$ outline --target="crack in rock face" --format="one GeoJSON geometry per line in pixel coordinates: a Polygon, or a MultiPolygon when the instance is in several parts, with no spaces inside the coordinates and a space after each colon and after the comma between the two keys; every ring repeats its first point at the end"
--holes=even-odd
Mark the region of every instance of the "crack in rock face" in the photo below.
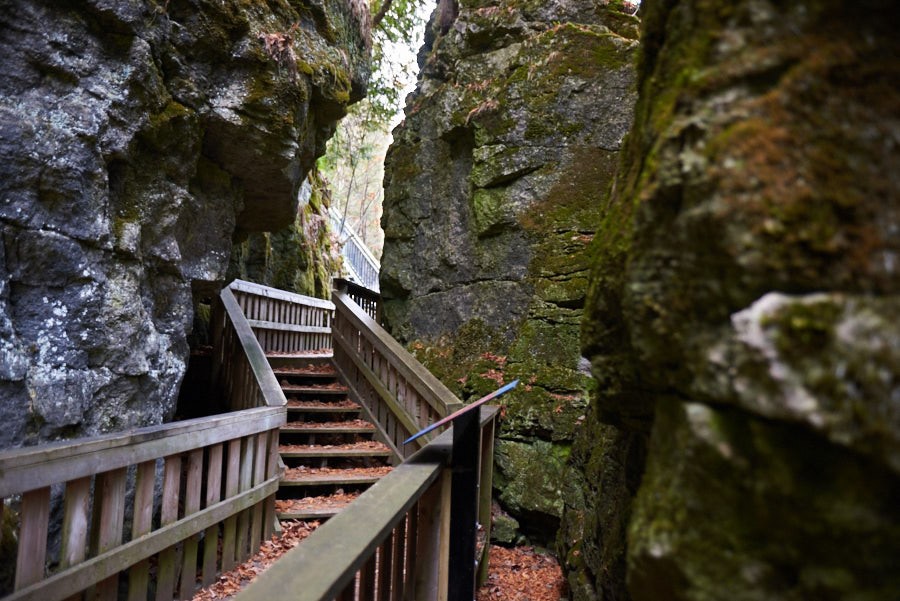
{"type": "Polygon", "coordinates": [[[295,221],[300,186],[349,102],[359,99],[368,77],[369,61],[362,16],[348,1],[322,7],[250,5],[236,1],[188,3],[112,3],[89,0],[78,7],[16,0],[5,4],[0,21],[0,198],[0,417],[6,426],[0,434],[0,449],[161,423],[172,419],[186,363],[195,303],[214,294],[225,278],[236,232],[273,231],[295,221]],[[299,72],[291,74],[267,55],[259,34],[286,30],[300,23],[293,40],[299,72]]]}

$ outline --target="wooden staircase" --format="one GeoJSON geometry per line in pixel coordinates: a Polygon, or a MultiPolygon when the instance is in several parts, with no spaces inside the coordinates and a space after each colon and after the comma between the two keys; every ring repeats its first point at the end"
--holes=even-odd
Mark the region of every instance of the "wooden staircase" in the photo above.
{"type": "Polygon", "coordinates": [[[341,383],[329,357],[272,354],[267,357],[287,400],[287,422],[279,431],[279,453],[285,468],[276,498],[276,512],[279,519],[323,520],[332,517],[351,502],[363,491],[389,472],[398,460],[387,445],[375,439],[376,427],[364,418],[362,407],[349,397],[347,387],[341,383]]]}

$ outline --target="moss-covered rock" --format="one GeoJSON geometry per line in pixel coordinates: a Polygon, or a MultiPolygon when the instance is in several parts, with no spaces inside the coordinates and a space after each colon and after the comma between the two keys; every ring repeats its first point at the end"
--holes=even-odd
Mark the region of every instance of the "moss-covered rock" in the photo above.
{"type": "Polygon", "coordinates": [[[832,1],[795,4],[680,1],[641,4],[643,31],[637,111],[593,246],[594,262],[581,339],[599,386],[583,431],[585,436],[611,427],[619,439],[608,454],[579,452],[589,441],[577,441],[572,465],[587,486],[600,475],[622,473],[637,496],[611,507],[600,502],[582,514],[577,503],[566,509],[563,534],[600,553],[585,561],[587,578],[573,582],[573,591],[624,598],[626,579],[633,599],[886,599],[896,590],[898,464],[896,399],[900,397],[897,255],[900,250],[900,154],[885,151],[883,141],[895,135],[900,92],[884,84],[898,78],[898,40],[887,24],[894,7],[881,1],[855,7],[832,1]],[[647,463],[621,463],[629,447],[647,463]],[[649,448],[642,442],[653,424],[649,448]]]}
{"type": "Polygon", "coordinates": [[[613,175],[616,153],[631,119],[635,18],[594,2],[541,3],[506,0],[461,2],[459,17],[446,34],[430,38],[420,58],[422,70],[416,93],[409,99],[405,122],[395,131],[386,166],[386,191],[383,224],[386,236],[381,278],[385,318],[394,335],[410,345],[419,358],[464,400],[478,397],[518,377],[522,385],[502,400],[507,412],[502,424],[497,467],[498,498],[532,539],[544,545],[553,539],[562,508],[563,466],[586,409],[591,385],[579,348],[578,324],[582,316],[590,261],[589,245],[600,220],[600,200],[613,175]]]}
{"type": "Polygon", "coordinates": [[[293,224],[276,232],[253,233],[234,248],[229,269],[229,277],[243,279],[308,296],[330,299],[332,274],[339,272],[339,260],[328,223],[329,189],[314,169],[300,190],[301,201],[293,224]]]}
{"type": "MultiPolygon", "coordinates": [[[[43,3],[16,0],[4,3],[0,80],[0,416],[8,427],[0,435],[0,448],[157,424],[172,419],[186,362],[195,305],[212,297],[224,282],[234,239],[255,231],[271,231],[292,223],[298,215],[298,190],[349,102],[361,97],[369,71],[364,5],[346,0],[249,2],[241,0],[43,3]]],[[[321,265],[310,260],[309,289],[321,291],[321,265]]]]}

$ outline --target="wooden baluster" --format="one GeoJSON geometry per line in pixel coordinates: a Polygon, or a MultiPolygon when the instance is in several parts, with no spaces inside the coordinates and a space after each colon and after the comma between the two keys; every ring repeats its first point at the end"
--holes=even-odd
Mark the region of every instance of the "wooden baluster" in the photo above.
{"type": "Polygon", "coordinates": [[[416,555],[414,594],[409,598],[415,601],[423,599],[446,600],[448,580],[449,546],[441,542],[449,540],[450,530],[450,511],[451,471],[446,469],[432,487],[422,495],[418,504],[419,510],[417,526],[416,555]]]}
{"type": "Polygon", "coordinates": [[[402,601],[416,601],[415,596],[416,589],[415,585],[417,569],[416,554],[418,542],[418,528],[419,502],[416,502],[407,514],[406,521],[406,541],[404,563],[404,571],[402,596],[401,597],[402,601]]]}
{"type": "Polygon", "coordinates": [[[335,601],[355,601],[357,597],[356,598],[357,581],[358,575],[355,575],[354,577],[335,599],[335,601]]]}
{"type": "Polygon", "coordinates": [[[392,549],[391,567],[392,573],[391,579],[392,583],[390,592],[389,601],[402,601],[404,565],[404,561],[409,543],[406,536],[406,518],[403,518],[395,528],[393,535],[395,540],[392,549]]]}
{"type": "MultiPolygon", "coordinates": [[[[154,505],[154,492],[156,476],[156,461],[148,461],[137,465],[134,495],[134,504],[132,528],[132,540],[139,538],[151,531],[154,505]]],[[[149,560],[145,559],[133,566],[129,571],[128,601],[146,601],[149,584],[149,560]]]]}
{"type": "MultiPolygon", "coordinates": [[[[269,432],[269,444],[266,474],[268,478],[276,476],[279,470],[279,456],[278,443],[279,432],[277,429],[269,432]]],[[[266,500],[264,516],[264,536],[267,541],[274,532],[276,519],[275,502],[275,495],[273,494],[266,500]]]]}
{"type": "MultiPolygon", "coordinates": [[[[241,439],[229,441],[226,474],[225,499],[230,499],[239,493],[239,475],[241,451],[241,439]]],[[[233,515],[226,519],[223,526],[223,571],[231,570],[237,564],[237,516],[233,515]]]]}
{"type": "Polygon", "coordinates": [[[82,562],[86,559],[90,500],[91,496],[91,476],[66,482],[65,500],[60,560],[60,567],[64,569],[82,562]]]}
{"type": "MultiPolygon", "coordinates": [[[[252,487],[253,465],[253,455],[255,447],[255,436],[244,437],[241,444],[240,467],[240,492],[243,492],[252,487]]],[[[251,521],[251,510],[248,509],[241,512],[238,517],[236,556],[238,563],[243,562],[249,555],[249,541],[251,521]]]]}
{"type": "Polygon", "coordinates": [[[489,557],[492,521],[491,517],[492,487],[494,447],[494,434],[496,422],[496,418],[490,420],[481,431],[481,452],[479,464],[479,500],[478,519],[483,529],[485,542],[482,556],[478,558],[479,562],[479,568],[476,577],[476,586],[480,586],[487,581],[489,569],[489,557]]]}
{"type": "MultiPolygon", "coordinates": [[[[178,518],[178,508],[180,496],[181,462],[181,456],[170,456],[165,458],[163,482],[161,513],[161,527],[175,522],[178,518]]],[[[157,573],[157,580],[156,601],[171,601],[174,596],[176,577],[176,564],[177,556],[176,549],[174,546],[160,552],[157,573]]]]}
{"type": "MultiPolygon", "coordinates": [[[[191,451],[188,456],[184,511],[185,518],[199,511],[201,506],[201,495],[203,479],[203,448],[191,451]]],[[[199,535],[194,535],[184,541],[183,550],[183,558],[179,591],[182,601],[190,600],[193,596],[196,587],[198,542],[199,535]]]]}
{"type": "Polygon", "coordinates": [[[391,562],[394,558],[394,532],[392,531],[388,536],[378,552],[377,587],[377,601],[390,601],[391,582],[391,578],[393,570],[391,562]]]}
{"type": "Polygon", "coordinates": [[[359,577],[358,596],[359,601],[374,601],[375,597],[376,559],[377,553],[371,556],[365,563],[360,571],[359,577]]]}
{"type": "Polygon", "coordinates": [[[43,579],[46,556],[50,498],[50,487],[25,492],[22,496],[20,516],[21,522],[18,538],[19,542],[14,589],[18,590],[26,587],[43,579]]]}
{"type": "MultiPolygon", "coordinates": [[[[205,506],[207,508],[217,503],[221,498],[223,459],[223,444],[217,444],[209,447],[205,506]]],[[[204,536],[204,548],[202,577],[203,586],[207,587],[215,582],[217,573],[217,560],[219,525],[217,524],[206,529],[204,536]]]]}
{"type": "MultiPolygon", "coordinates": [[[[253,487],[262,484],[266,479],[266,463],[269,454],[268,441],[268,432],[259,433],[255,438],[256,447],[254,453],[253,480],[253,487]]],[[[251,521],[250,554],[254,554],[259,547],[263,539],[263,521],[265,513],[265,506],[266,502],[265,500],[252,507],[251,521]]]]}
{"type": "MultiPolygon", "coordinates": [[[[127,480],[127,471],[125,467],[100,474],[97,480],[97,488],[94,501],[101,504],[98,547],[98,555],[116,548],[122,544],[123,529],[125,508],[125,496],[127,480]]],[[[118,594],[118,574],[97,584],[97,600],[102,601],[116,601],[118,594]]]]}

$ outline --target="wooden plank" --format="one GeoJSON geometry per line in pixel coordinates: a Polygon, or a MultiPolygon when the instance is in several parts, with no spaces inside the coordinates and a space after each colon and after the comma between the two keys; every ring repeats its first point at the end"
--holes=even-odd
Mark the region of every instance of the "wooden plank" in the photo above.
{"type": "Polygon", "coordinates": [[[449,502],[451,485],[449,470],[444,470],[439,480],[421,499],[419,505],[418,526],[416,546],[416,571],[414,575],[414,599],[445,599],[447,584],[447,564],[449,557],[442,549],[448,547],[446,543],[449,532],[449,502]]]}
{"type": "MultiPolygon", "coordinates": [[[[205,508],[213,505],[221,499],[223,459],[223,445],[219,444],[209,448],[208,457],[205,508]]],[[[219,525],[215,524],[206,530],[204,536],[203,577],[203,586],[208,587],[216,581],[217,570],[219,525]]]]}
{"type": "Polygon", "coordinates": [[[409,542],[406,535],[406,528],[407,520],[405,519],[399,522],[394,532],[394,544],[392,550],[391,566],[392,574],[392,584],[390,594],[388,598],[391,601],[402,601],[404,573],[404,562],[409,542]]]}
{"type": "Polygon", "coordinates": [[[89,511],[91,495],[91,476],[74,480],[66,483],[62,538],[61,543],[60,566],[64,568],[77,564],[85,559],[87,552],[89,511]]]}
{"type": "MultiPolygon", "coordinates": [[[[240,475],[241,439],[230,441],[228,448],[225,494],[226,499],[237,496],[240,491],[240,475]]],[[[237,515],[228,518],[223,525],[223,548],[222,567],[223,571],[231,570],[237,562],[236,544],[237,540],[237,515]]]]}
{"type": "MultiPolygon", "coordinates": [[[[441,382],[368,315],[343,293],[333,294],[337,314],[344,318],[361,332],[365,332],[368,340],[400,373],[406,379],[415,383],[416,387],[431,406],[443,417],[463,405],[460,400],[441,382]]],[[[352,353],[352,347],[347,349],[352,353]]]]}
{"type": "Polygon", "coordinates": [[[345,588],[381,542],[405,515],[421,495],[440,476],[450,452],[450,437],[443,434],[412,459],[400,465],[361,495],[359,499],[323,525],[300,545],[283,556],[236,597],[236,601],[264,600],[290,598],[295,601],[315,601],[334,598],[345,588]]]}
{"type": "Polygon", "coordinates": [[[129,433],[100,436],[73,442],[57,443],[0,452],[0,498],[43,487],[125,467],[166,456],[280,427],[286,420],[286,411],[281,406],[257,408],[216,417],[209,417],[138,429],[129,433]]]}
{"type": "MultiPolygon", "coordinates": [[[[188,456],[187,476],[184,497],[184,515],[187,517],[199,511],[201,507],[201,495],[203,480],[203,449],[199,448],[191,452],[188,456]]],[[[179,594],[182,601],[190,600],[193,596],[196,588],[198,541],[197,535],[184,540],[182,566],[179,590],[179,594]]]]}
{"type": "Polygon", "coordinates": [[[378,559],[377,562],[378,567],[376,571],[377,581],[377,589],[376,598],[380,601],[390,601],[391,578],[393,571],[391,562],[394,558],[394,532],[391,532],[387,537],[379,550],[377,554],[378,559]]]}
{"type": "Polygon", "coordinates": [[[264,301],[270,299],[286,301],[292,303],[334,311],[334,304],[327,300],[307,296],[269,287],[254,283],[242,280],[234,280],[229,286],[230,290],[241,292],[252,295],[257,299],[264,301]]]}
{"type": "MultiPolygon", "coordinates": [[[[181,464],[181,457],[176,455],[165,458],[162,494],[161,517],[161,527],[165,527],[176,522],[178,518],[178,506],[180,498],[181,464]]],[[[176,550],[173,546],[161,552],[158,560],[156,601],[171,601],[174,596],[176,577],[176,550]]]]}
{"type": "MultiPolygon", "coordinates": [[[[154,505],[154,494],[156,471],[156,461],[148,461],[137,466],[134,496],[134,505],[132,529],[132,539],[140,538],[151,531],[154,505]]],[[[129,571],[128,601],[146,601],[149,584],[149,561],[145,559],[133,566],[129,571]]]]}
{"type": "Polygon", "coordinates": [[[360,570],[358,588],[358,599],[365,600],[375,599],[376,562],[377,552],[371,554],[360,570]]]}
{"type": "MultiPolygon", "coordinates": [[[[247,437],[242,440],[240,464],[239,489],[243,491],[250,489],[252,485],[253,465],[253,458],[255,447],[255,437],[247,437]]],[[[238,563],[242,562],[251,555],[250,544],[251,512],[247,510],[238,515],[236,550],[236,559],[238,563]]]]}
{"type": "MultiPolygon", "coordinates": [[[[280,465],[280,457],[278,448],[279,442],[279,435],[278,431],[274,430],[269,433],[269,441],[267,453],[266,476],[268,478],[281,476],[282,472],[280,465]]],[[[275,495],[266,500],[264,518],[264,537],[267,541],[273,535],[277,521],[275,506],[275,495]]]]}
{"type": "Polygon", "coordinates": [[[415,575],[417,572],[417,566],[416,555],[418,535],[418,529],[419,501],[413,506],[406,516],[407,534],[407,540],[405,552],[404,573],[402,597],[402,601],[416,601],[415,596],[415,575]]]}
{"type": "MultiPolygon", "coordinates": [[[[101,474],[97,477],[97,491],[95,491],[95,502],[99,502],[101,507],[98,546],[98,553],[102,554],[122,545],[125,508],[125,495],[127,486],[127,471],[124,467],[123,468],[101,474]]],[[[115,601],[118,595],[118,575],[114,575],[98,583],[97,588],[97,600],[102,601],[115,601]]]]}
{"type": "MultiPolygon", "coordinates": [[[[98,581],[112,576],[145,558],[154,555],[219,522],[236,511],[243,511],[277,491],[278,481],[274,478],[233,498],[223,501],[183,519],[127,543],[115,549],[55,574],[44,580],[4,597],[2,601],[60,601],[71,595],[72,590],[83,590],[98,581]]],[[[165,601],[171,601],[171,596],[165,601]]]]}
{"type": "MultiPolygon", "coordinates": [[[[268,437],[267,433],[262,433],[256,436],[256,446],[254,454],[253,481],[254,485],[258,484],[266,479],[266,464],[269,453],[268,437]]],[[[251,523],[250,550],[251,555],[256,552],[263,540],[263,521],[265,514],[265,505],[262,504],[252,509],[251,523]]]]}
{"type": "Polygon", "coordinates": [[[286,404],[286,400],[278,382],[273,373],[263,350],[229,288],[224,288],[221,293],[220,297],[225,308],[228,312],[241,345],[253,371],[258,386],[268,407],[279,407],[286,404]]]}
{"type": "Polygon", "coordinates": [[[22,495],[20,514],[19,541],[14,588],[18,591],[43,579],[46,557],[47,537],[49,520],[50,488],[46,487],[29,491],[22,495]]]}

